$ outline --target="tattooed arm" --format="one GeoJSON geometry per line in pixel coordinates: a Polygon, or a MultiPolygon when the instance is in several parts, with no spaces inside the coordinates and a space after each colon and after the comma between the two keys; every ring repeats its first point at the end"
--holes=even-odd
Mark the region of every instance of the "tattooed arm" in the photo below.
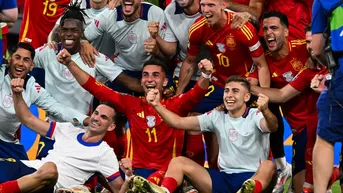
{"type": "Polygon", "coordinates": [[[196,61],[196,56],[192,56],[188,54],[187,55],[187,56],[183,62],[181,67],[180,72],[179,79],[177,87],[176,95],[179,94],[183,93],[185,89],[196,69],[197,63],[196,65],[197,59],[196,61]]]}

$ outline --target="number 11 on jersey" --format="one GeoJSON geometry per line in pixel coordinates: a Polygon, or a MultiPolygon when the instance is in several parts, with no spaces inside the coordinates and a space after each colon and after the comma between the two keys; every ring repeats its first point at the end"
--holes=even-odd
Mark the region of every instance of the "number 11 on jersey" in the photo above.
{"type": "Polygon", "coordinates": [[[152,138],[154,138],[154,141],[156,144],[157,140],[157,136],[155,127],[153,128],[147,128],[145,132],[148,136],[148,142],[152,142],[152,138]]]}

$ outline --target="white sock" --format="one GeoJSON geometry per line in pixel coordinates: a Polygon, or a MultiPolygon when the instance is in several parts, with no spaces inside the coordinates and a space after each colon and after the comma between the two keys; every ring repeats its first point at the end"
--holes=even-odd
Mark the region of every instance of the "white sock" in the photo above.
{"type": "Polygon", "coordinates": [[[287,165],[286,158],[284,157],[279,158],[275,159],[276,167],[277,165],[277,170],[280,170],[278,169],[283,170],[287,165]]]}
{"type": "Polygon", "coordinates": [[[164,190],[165,190],[166,193],[170,193],[168,189],[164,187],[160,187],[164,190]]]}

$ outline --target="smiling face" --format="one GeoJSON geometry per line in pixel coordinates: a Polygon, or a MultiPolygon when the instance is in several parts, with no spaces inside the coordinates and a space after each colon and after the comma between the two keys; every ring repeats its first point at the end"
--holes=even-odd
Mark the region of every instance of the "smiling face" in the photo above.
{"type": "Polygon", "coordinates": [[[101,134],[105,133],[105,132],[113,130],[115,127],[116,126],[113,119],[116,113],[113,108],[110,107],[106,105],[100,104],[94,111],[91,116],[90,119],[90,123],[88,128],[91,132],[101,134]]]}
{"type": "Polygon", "coordinates": [[[281,18],[275,17],[268,17],[270,18],[265,18],[263,21],[263,27],[262,27],[264,35],[264,39],[267,44],[268,48],[271,52],[276,52],[280,50],[284,44],[288,36],[288,30],[285,26],[281,24],[280,19],[281,18]]]}
{"type": "Polygon", "coordinates": [[[161,66],[155,65],[147,65],[143,68],[142,75],[141,84],[143,88],[145,93],[147,94],[150,89],[158,89],[162,94],[163,87],[167,85],[168,81],[168,79],[167,79],[164,71],[163,71],[161,66]]]}
{"type": "Polygon", "coordinates": [[[238,82],[232,82],[234,81],[230,82],[225,85],[223,98],[224,104],[227,110],[233,112],[233,113],[238,112],[243,109],[245,108],[245,103],[249,101],[251,95],[246,87],[243,86],[242,83],[238,82]]]}
{"type": "Polygon", "coordinates": [[[61,27],[60,32],[60,37],[62,44],[63,48],[67,49],[69,53],[74,54],[80,51],[80,40],[82,35],[83,27],[82,22],[76,19],[65,19],[64,22],[61,27]]]}
{"type": "Polygon", "coordinates": [[[10,77],[13,78],[23,78],[23,80],[26,76],[33,68],[34,67],[33,60],[31,57],[31,53],[30,51],[23,48],[18,48],[16,52],[15,52],[10,56],[8,60],[9,64],[9,70],[8,72],[10,77]]]}
{"type": "Polygon", "coordinates": [[[201,0],[200,3],[202,15],[206,18],[208,24],[212,27],[216,25],[220,20],[222,16],[223,12],[223,11],[226,6],[225,2],[222,0],[201,0]]]}
{"type": "Polygon", "coordinates": [[[121,4],[123,8],[123,13],[124,17],[128,18],[134,16],[135,14],[138,10],[140,8],[141,0],[121,0],[121,4]]]}

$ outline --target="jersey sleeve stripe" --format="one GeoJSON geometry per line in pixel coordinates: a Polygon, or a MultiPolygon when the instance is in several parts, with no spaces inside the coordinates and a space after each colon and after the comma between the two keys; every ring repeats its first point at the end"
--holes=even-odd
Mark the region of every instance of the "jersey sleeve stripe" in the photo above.
{"type": "Polygon", "coordinates": [[[245,25],[243,27],[246,31],[251,37],[255,37],[254,36],[250,29],[245,25]]]}
{"type": "Polygon", "coordinates": [[[30,14],[30,8],[28,8],[27,18],[26,18],[25,22],[25,26],[23,32],[23,34],[21,38],[20,42],[24,42],[27,34],[30,21],[30,16],[29,18],[30,14]]]}
{"type": "Polygon", "coordinates": [[[251,38],[244,29],[245,28],[241,28],[241,30],[245,36],[246,36],[248,40],[251,40],[251,38]]]}
{"type": "Polygon", "coordinates": [[[193,30],[194,28],[200,25],[201,25],[201,24],[206,22],[205,18],[202,19],[195,23],[190,26],[189,31],[193,30]]]}
{"type": "Polygon", "coordinates": [[[259,40],[256,44],[250,47],[249,48],[250,52],[252,52],[258,49],[261,45],[260,41],[259,40]]]}
{"type": "Polygon", "coordinates": [[[189,31],[189,36],[188,37],[190,38],[193,32],[200,28],[201,27],[205,24],[205,22],[195,28],[189,31]]]}
{"type": "Polygon", "coordinates": [[[115,173],[108,177],[107,178],[108,182],[110,182],[114,180],[120,176],[120,172],[119,171],[115,173]]]}
{"type": "Polygon", "coordinates": [[[51,122],[50,125],[49,129],[46,135],[46,137],[47,137],[51,138],[53,135],[55,130],[56,124],[56,122],[51,122]]]}

